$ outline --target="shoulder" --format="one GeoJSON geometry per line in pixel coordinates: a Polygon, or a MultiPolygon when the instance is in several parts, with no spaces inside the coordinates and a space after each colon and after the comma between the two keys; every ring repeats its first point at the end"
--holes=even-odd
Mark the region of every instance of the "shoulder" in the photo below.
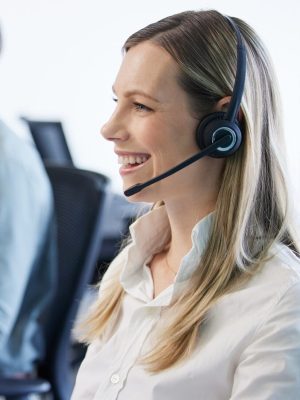
{"type": "Polygon", "coordinates": [[[297,322],[298,328],[300,321],[300,260],[288,247],[281,244],[277,244],[272,248],[273,255],[271,259],[267,261],[263,272],[262,273],[262,279],[270,281],[270,284],[273,284],[273,293],[275,301],[274,300],[275,305],[274,309],[278,308],[279,309],[286,310],[289,315],[294,310],[297,317],[297,322]]]}
{"type": "Polygon", "coordinates": [[[294,313],[298,325],[300,321],[300,260],[286,246],[280,245],[276,245],[271,248],[270,256],[264,263],[255,275],[250,278],[247,282],[241,285],[231,292],[220,298],[216,305],[215,309],[217,318],[221,321],[229,320],[234,321],[240,326],[242,330],[253,332],[267,320],[273,316],[280,319],[285,317],[282,315],[294,313]]]}
{"type": "Polygon", "coordinates": [[[45,173],[42,161],[36,149],[31,144],[19,137],[6,125],[0,120],[0,151],[1,155],[0,160],[0,168],[5,169],[8,174],[12,172],[15,174],[29,174],[33,179],[38,177],[43,181],[45,178],[45,173]]]}
{"type": "Polygon", "coordinates": [[[253,276],[247,284],[246,287],[256,298],[253,302],[259,301],[260,307],[259,313],[264,311],[268,313],[275,309],[287,299],[292,303],[297,303],[300,296],[300,260],[288,247],[281,244],[274,244],[270,250],[268,259],[264,263],[258,273],[253,276]]]}
{"type": "Polygon", "coordinates": [[[51,188],[49,180],[41,159],[35,148],[24,140],[19,137],[7,126],[0,120],[0,186],[5,188],[5,194],[9,197],[14,196],[17,192],[20,199],[26,193],[24,201],[28,198],[39,203],[50,203],[51,199],[51,188]]]}
{"type": "Polygon", "coordinates": [[[295,255],[288,247],[282,244],[276,244],[272,246],[269,255],[269,257],[264,264],[261,270],[253,280],[256,284],[265,282],[265,284],[272,285],[274,289],[276,289],[279,295],[284,293],[288,288],[295,285],[300,284],[300,258],[295,255]]]}
{"type": "Polygon", "coordinates": [[[278,322],[280,321],[287,326],[291,321],[299,331],[300,317],[300,260],[288,247],[281,244],[275,244],[270,251],[270,256],[261,269],[246,285],[245,290],[248,300],[248,305],[252,310],[254,320],[256,321],[257,327],[262,326],[268,321],[274,320],[278,322]]]}

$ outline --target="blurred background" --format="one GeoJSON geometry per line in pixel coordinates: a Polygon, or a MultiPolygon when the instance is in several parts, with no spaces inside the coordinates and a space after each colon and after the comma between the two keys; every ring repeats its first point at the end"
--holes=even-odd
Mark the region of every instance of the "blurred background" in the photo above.
{"type": "Polygon", "coordinates": [[[215,8],[226,14],[236,16],[246,20],[257,30],[269,49],[278,75],[282,96],[288,155],[295,197],[299,198],[300,192],[299,174],[300,170],[299,148],[300,144],[299,125],[296,121],[300,104],[300,53],[299,48],[300,28],[299,24],[300,4],[299,0],[252,0],[247,2],[238,0],[171,0],[142,2],[138,0],[116,1],[82,0],[0,0],[0,20],[4,43],[0,66],[0,116],[20,135],[30,140],[27,126],[19,118],[20,116],[40,120],[56,120],[62,122],[70,150],[76,166],[101,172],[111,178],[113,190],[121,194],[121,181],[119,177],[116,157],[112,151],[112,144],[106,143],[99,134],[100,127],[108,118],[114,107],[111,88],[121,61],[121,47],[128,35],[147,24],[170,14],[188,9],[215,8]]]}

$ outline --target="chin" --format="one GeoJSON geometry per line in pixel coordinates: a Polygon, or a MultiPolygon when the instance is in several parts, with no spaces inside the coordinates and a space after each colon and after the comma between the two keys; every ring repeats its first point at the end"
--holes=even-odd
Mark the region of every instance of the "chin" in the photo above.
{"type": "MultiPolygon", "coordinates": [[[[156,191],[153,187],[148,187],[143,189],[139,192],[133,195],[129,196],[125,196],[127,200],[128,201],[132,203],[142,202],[143,203],[151,203],[151,204],[161,200],[158,197],[157,189],[156,191]]],[[[127,190],[128,189],[134,185],[123,185],[123,191],[127,190]]]]}

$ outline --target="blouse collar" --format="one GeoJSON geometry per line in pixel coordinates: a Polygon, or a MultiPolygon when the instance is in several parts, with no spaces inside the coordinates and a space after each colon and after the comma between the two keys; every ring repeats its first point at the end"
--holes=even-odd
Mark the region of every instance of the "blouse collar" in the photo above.
{"type": "Polygon", "coordinates": [[[168,305],[176,293],[179,293],[183,285],[193,274],[199,266],[199,262],[204,251],[209,237],[213,216],[212,212],[199,221],[194,227],[191,234],[192,246],[188,253],[182,259],[180,265],[174,284],[165,289],[160,295],[153,299],[153,284],[150,270],[146,265],[151,259],[153,255],[163,250],[170,240],[170,226],[168,216],[165,207],[163,206],[150,211],[135,222],[130,227],[130,232],[132,241],[127,248],[124,266],[120,278],[121,285],[127,293],[151,305],[168,305]]]}

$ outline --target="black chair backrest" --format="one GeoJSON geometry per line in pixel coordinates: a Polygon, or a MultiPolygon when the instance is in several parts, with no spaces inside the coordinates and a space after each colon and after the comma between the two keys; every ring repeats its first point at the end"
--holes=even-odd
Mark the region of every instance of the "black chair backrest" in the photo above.
{"type": "Polygon", "coordinates": [[[73,162],[65,136],[62,124],[61,122],[49,121],[40,121],[30,120],[26,118],[22,117],[22,120],[26,122],[28,126],[37,149],[43,161],[50,162],[54,164],[68,166],[72,166],[73,162]]]}
{"type": "Polygon", "coordinates": [[[40,376],[51,382],[55,400],[68,400],[72,389],[72,378],[68,355],[70,347],[70,335],[80,301],[86,289],[92,278],[101,247],[103,236],[103,218],[109,204],[108,178],[98,173],[77,169],[73,167],[65,167],[46,164],[46,168],[53,188],[57,225],[58,249],[58,268],[57,291],[45,331],[46,341],[46,358],[40,367],[40,376]]]}

